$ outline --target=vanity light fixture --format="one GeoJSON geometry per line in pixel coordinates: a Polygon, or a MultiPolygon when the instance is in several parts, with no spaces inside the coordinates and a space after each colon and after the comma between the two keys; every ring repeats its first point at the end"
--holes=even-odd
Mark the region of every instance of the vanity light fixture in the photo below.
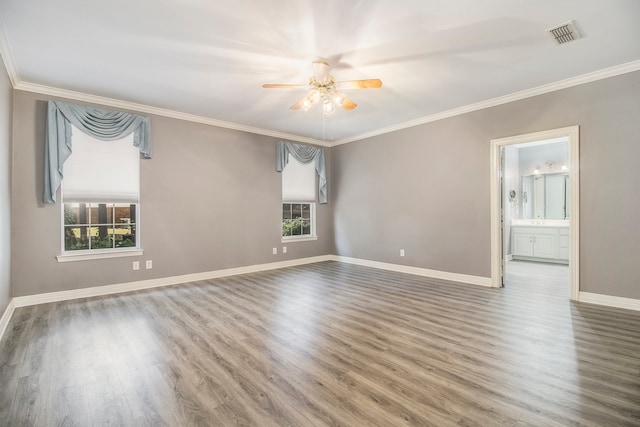
{"type": "Polygon", "coordinates": [[[551,162],[546,162],[547,169],[551,170],[557,167],[558,162],[554,161],[549,161],[551,162]]]}

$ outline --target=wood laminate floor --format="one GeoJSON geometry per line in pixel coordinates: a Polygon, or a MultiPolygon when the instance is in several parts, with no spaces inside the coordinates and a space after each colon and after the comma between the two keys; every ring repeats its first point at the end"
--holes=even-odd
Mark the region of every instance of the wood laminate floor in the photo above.
{"type": "Polygon", "coordinates": [[[540,283],[522,279],[504,289],[489,289],[333,262],[316,264],[110,296],[17,308],[0,345],[0,425],[75,426],[129,425],[134,426],[247,425],[254,426],[471,425],[598,426],[640,425],[640,313],[567,301],[567,292],[540,291],[540,283]]]}

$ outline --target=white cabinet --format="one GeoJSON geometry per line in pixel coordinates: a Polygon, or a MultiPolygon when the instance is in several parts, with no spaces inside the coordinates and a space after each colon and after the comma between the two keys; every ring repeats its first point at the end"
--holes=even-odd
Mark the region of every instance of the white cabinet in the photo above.
{"type": "Polygon", "coordinates": [[[512,226],[512,255],[514,259],[525,259],[558,262],[567,262],[569,258],[569,239],[568,228],[564,227],[524,226],[512,226]]]}
{"type": "Polygon", "coordinates": [[[569,228],[558,228],[558,259],[565,260],[568,262],[569,258],[570,248],[569,241],[570,243],[569,232],[569,228]]]}

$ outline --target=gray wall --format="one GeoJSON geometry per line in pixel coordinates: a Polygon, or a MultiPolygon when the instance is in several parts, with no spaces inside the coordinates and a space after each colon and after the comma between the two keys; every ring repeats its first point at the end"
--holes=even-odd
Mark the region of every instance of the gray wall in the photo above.
{"type": "Polygon", "coordinates": [[[573,125],[581,126],[581,291],[640,299],[640,273],[634,264],[639,255],[640,228],[635,225],[640,212],[640,198],[635,197],[640,176],[637,160],[640,156],[640,100],[639,96],[640,72],[636,72],[367,139],[327,150],[330,170],[330,204],[318,208],[318,242],[288,243],[289,254],[271,256],[271,247],[281,248],[279,233],[280,177],[274,170],[274,138],[152,116],[154,159],[142,162],[141,173],[143,258],[155,261],[153,270],[131,271],[133,257],[59,264],[55,259],[60,249],[60,207],[42,205],[42,169],[46,95],[14,91],[12,283],[14,296],[78,288],[221,269],[329,253],[485,277],[490,275],[489,143],[491,139],[573,125]],[[406,257],[400,258],[399,249],[406,249],[406,257]]]}
{"type": "Polygon", "coordinates": [[[619,76],[363,140],[333,148],[332,170],[335,241],[335,252],[340,255],[486,277],[490,277],[490,219],[489,156],[491,139],[580,124],[581,197],[580,204],[580,279],[582,291],[640,299],[640,271],[636,265],[640,255],[640,228],[636,225],[640,214],[640,198],[636,197],[640,174],[638,163],[640,152],[640,71],[619,76]],[[406,249],[406,258],[399,257],[399,248],[406,249]]]}
{"type": "Polygon", "coordinates": [[[12,96],[13,90],[4,66],[0,66],[0,187],[0,318],[5,311],[12,296],[11,281],[11,161],[11,129],[12,107],[12,96]]]}
{"type": "MultiPolygon", "coordinates": [[[[144,256],[60,263],[55,258],[60,252],[61,205],[44,205],[42,201],[43,183],[44,134],[47,96],[23,91],[14,91],[13,204],[14,210],[12,260],[14,296],[19,296],[216,270],[328,254],[331,250],[333,238],[330,205],[318,205],[317,241],[288,243],[288,254],[282,255],[280,237],[281,193],[281,175],[275,171],[275,138],[268,137],[151,115],[154,159],[141,161],[141,236],[144,256]],[[153,259],[153,269],[136,271],[132,271],[132,261],[153,259]],[[272,247],[278,247],[278,255],[272,255],[272,247]]],[[[327,149],[328,169],[331,167],[331,150],[327,149]]]]}

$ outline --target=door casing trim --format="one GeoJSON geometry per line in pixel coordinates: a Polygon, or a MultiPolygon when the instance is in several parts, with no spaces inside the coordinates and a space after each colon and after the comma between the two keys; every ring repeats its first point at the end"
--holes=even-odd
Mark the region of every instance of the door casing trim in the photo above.
{"type": "Polygon", "coordinates": [[[491,222],[491,287],[501,287],[501,274],[500,264],[502,253],[500,210],[500,149],[506,146],[556,138],[568,136],[570,191],[570,210],[571,214],[569,230],[570,236],[569,274],[570,278],[570,299],[578,301],[579,295],[579,193],[579,125],[566,127],[490,140],[490,184],[491,222]]]}

